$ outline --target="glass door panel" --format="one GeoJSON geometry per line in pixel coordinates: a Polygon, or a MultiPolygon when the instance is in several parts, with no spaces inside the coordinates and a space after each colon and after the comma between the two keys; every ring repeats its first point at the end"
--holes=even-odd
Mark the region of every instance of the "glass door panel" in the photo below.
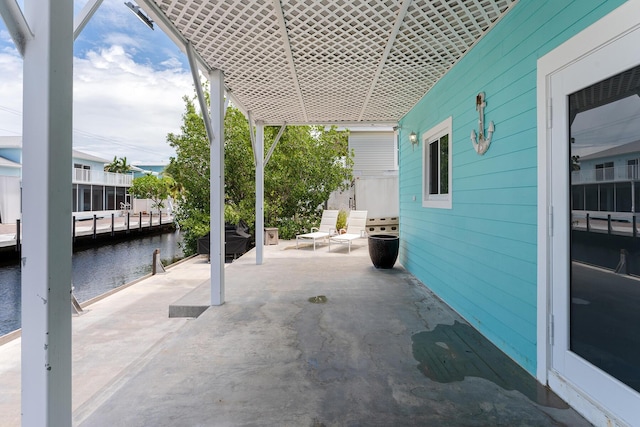
{"type": "Polygon", "coordinates": [[[640,208],[636,203],[636,195],[640,186],[640,178],[635,172],[640,149],[640,65],[570,94],[568,100],[569,113],[570,195],[569,200],[573,201],[569,217],[570,245],[569,350],[578,356],[634,390],[640,391],[640,284],[640,224],[634,215],[640,208]]]}

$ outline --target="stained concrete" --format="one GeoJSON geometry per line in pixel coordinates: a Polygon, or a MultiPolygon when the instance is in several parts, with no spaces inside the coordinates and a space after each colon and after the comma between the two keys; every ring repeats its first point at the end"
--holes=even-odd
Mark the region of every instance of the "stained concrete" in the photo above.
{"type": "MultiPolygon", "coordinates": [[[[359,241],[349,255],[344,247],[328,253],[327,247],[295,249],[295,242],[280,241],[278,246],[265,246],[264,265],[256,266],[253,251],[226,267],[226,304],[205,310],[197,319],[150,319],[131,326],[139,338],[133,339],[127,332],[110,331],[106,323],[81,333],[93,335],[94,346],[83,350],[86,356],[73,362],[80,365],[92,362],[94,372],[74,365],[74,372],[83,371],[83,381],[91,381],[93,375],[108,375],[109,348],[97,346],[101,336],[126,341],[131,348],[130,360],[111,380],[103,383],[78,406],[74,398],[74,424],[84,426],[409,426],[583,426],[590,425],[574,411],[563,405],[544,406],[522,393],[521,389],[476,376],[453,376],[433,379],[424,374],[424,363],[441,364],[415,359],[415,336],[467,324],[398,264],[391,270],[375,270],[368,257],[366,240],[359,241]],[[154,342],[143,351],[134,351],[144,333],[155,334],[154,342]],[[157,334],[155,322],[178,322],[169,332],[157,334]]],[[[194,306],[208,298],[208,282],[178,294],[165,308],[189,294],[194,306]]],[[[509,358],[493,356],[485,365],[495,372],[511,372],[518,369],[509,358]]],[[[198,269],[186,267],[179,273],[170,271],[166,276],[179,285],[198,269]]],[[[473,349],[483,339],[464,327],[473,349]]],[[[426,346],[448,346],[445,333],[426,346]]],[[[147,300],[155,299],[154,291],[147,288],[147,300]]],[[[189,261],[201,269],[202,259],[189,261]]],[[[118,313],[110,312],[104,315],[118,317],[118,313]]],[[[524,377],[530,386],[532,377],[524,377]]]]}

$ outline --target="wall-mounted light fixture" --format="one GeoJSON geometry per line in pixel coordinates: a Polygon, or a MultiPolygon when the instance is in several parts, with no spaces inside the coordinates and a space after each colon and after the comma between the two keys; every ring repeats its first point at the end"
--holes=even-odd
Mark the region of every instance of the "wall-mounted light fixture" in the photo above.
{"type": "Polygon", "coordinates": [[[153,21],[143,13],[139,6],[135,5],[130,2],[126,2],[124,3],[136,16],[136,17],[146,25],[152,30],[154,30],[153,23],[153,21]]]}
{"type": "Polygon", "coordinates": [[[415,147],[419,143],[418,136],[415,132],[411,132],[409,136],[409,141],[411,142],[413,150],[415,147]]]}

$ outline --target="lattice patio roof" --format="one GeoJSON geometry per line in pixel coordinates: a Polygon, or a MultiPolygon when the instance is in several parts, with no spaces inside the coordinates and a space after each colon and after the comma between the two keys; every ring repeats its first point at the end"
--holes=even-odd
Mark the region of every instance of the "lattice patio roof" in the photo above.
{"type": "Polygon", "coordinates": [[[223,70],[226,85],[242,108],[251,112],[254,118],[269,124],[287,123],[386,124],[396,123],[488,30],[518,0],[140,0],[141,7],[178,43],[190,42],[206,67],[223,70]]]}

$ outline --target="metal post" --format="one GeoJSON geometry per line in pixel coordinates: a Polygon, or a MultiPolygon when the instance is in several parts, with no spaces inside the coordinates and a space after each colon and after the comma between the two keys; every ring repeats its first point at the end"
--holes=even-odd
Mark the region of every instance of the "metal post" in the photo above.
{"type": "Polygon", "coordinates": [[[162,223],[162,213],[163,212],[159,211],[159,224],[161,227],[162,223]]]}
{"type": "Polygon", "coordinates": [[[591,231],[590,222],[590,216],[588,212],[586,215],[586,231],[589,232],[591,231]]]}
{"type": "Polygon", "coordinates": [[[72,214],[72,115],[73,57],[73,0],[42,1],[38,0],[24,0],[24,16],[35,36],[28,41],[24,54],[23,81],[23,167],[22,220],[28,225],[24,230],[22,257],[22,295],[21,422],[23,426],[72,426],[71,370],[71,312],[70,307],[71,281],[72,237],[70,218],[72,214]]]}
{"type": "Polygon", "coordinates": [[[210,113],[212,133],[210,141],[210,232],[211,305],[222,305],[225,301],[224,264],[225,260],[224,195],[224,76],[222,70],[213,70],[209,72],[210,92],[210,113]]]}
{"type": "Polygon", "coordinates": [[[111,215],[111,236],[114,236],[115,232],[114,223],[114,219],[115,217],[113,212],[111,215]]]}
{"type": "Polygon", "coordinates": [[[607,222],[608,234],[612,234],[611,214],[608,214],[607,217],[607,222]]]}
{"type": "Polygon", "coordinates": [[[153,213],[151,210],[149,218],[150,220],[149,228],[152,229],[153,223],[153,213]]]}
{"type": "Polygon", "coordinates": [[[142,230],[142,212],[139,212],[139,230],[142,230]]]}
{"type": "Polygon", "coordinates": [[[130,212],[127,211],[127,217],[126,221],[127,227],[126,229],[127,235],[130,231],[130,212]]]}
{"type": "Polygon", "coordinates": [[[637,230],[636,226],[637,220],[635,212],[632,217],[632,224],[633,228],[632,232],[633,238],[636,238],[637,236],[637,230]]]}

